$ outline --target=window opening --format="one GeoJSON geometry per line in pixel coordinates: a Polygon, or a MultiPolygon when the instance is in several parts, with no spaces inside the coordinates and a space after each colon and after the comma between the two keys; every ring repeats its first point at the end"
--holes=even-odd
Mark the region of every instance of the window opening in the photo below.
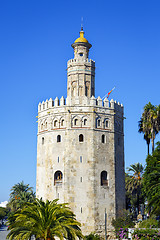
{"type": "Polygon", "coordinates": [[[56,171],[54,175],[54,185],[61,185],[62,183],[63,175],[61,171],[56,171]]]}
{"type": "Polygon", "coordinates": [[[80,179],[80,182],[82,182],[82,176],[80,179]]]}
{"type": "Polygon", "coordinates": [[[57,138],[57,142],[61,142],[61,135],[58,135],[57,138]]]}
{"type": "Polygon", "coordinates": [[[82,206],[81,208],[81,214],[82,212],[82,206]]]}
{"type": "Polygon", "coordinates": [[[57,125],[57,120],[55,120],[54,123],[54,127],[58,126],[57,125]]]}
{"type": "Polygon", "coordinates": [[[100,121],[99,119],[97,125],[100,126],[100,121]]]}
{"type": "Polygon", "coordinates": [[[75,119],[74,121],[74,125],[77,125],[78,121],[78,119],[75,119]]]}
{"type": "Polygon", "coordinates": [[[84,119],[84,125],[87,125],[87,119],[84,119]]]}
{"type": "Polygon", "coordinates": [[[108,186],[107,172],[108,171],[102,171],[101,174],[101,186],[108,186]]]}
{"type": "Polygon", "coordinates": [[[102,143],[105,143],[105,135],[103,133],[102,138],[102,143]]]}
{"type": "Polygon", "coordinates": [[[44,137],[42,137],[42,146],[44,143],[44,137]]]}
{"type": "Polygon", "coordinates": [[[83,56],[83,53],[79,53],[79,56],[83,56]]]}
{"type": "Polygon", "coordinates": [[[80,161],[82,164],[82,156],[80,156],[80,161]]]}
{"type": "Polygon", "coordinates": [[[108,121],[105,121],[105,126],[107,129],[108,125],[108,121]]]}
{"type": "Polygon", "coordinates": [[[61,126],[64,126],[64,120],[61,121],[61,126]]]}
{"type": "Polygon", "coordinates": [[[59,155],[58,157],[58,164],[59,162],[59,155]]]}
{"type": "Polygon", "coordinates": [[[83,134],[80,134],[79,137],[79,142],[83,142],[84,140],[83,134]]]}

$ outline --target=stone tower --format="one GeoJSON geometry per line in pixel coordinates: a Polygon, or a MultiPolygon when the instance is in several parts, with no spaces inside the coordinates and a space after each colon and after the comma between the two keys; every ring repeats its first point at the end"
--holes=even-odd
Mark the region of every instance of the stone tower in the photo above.
{"type": "Polygon", "coordinates": [[[37,197],[51,200],[58,198],[60,202],[68,202],[71,208],[82,225],[82,231],[84,235],[88,234],[92,232],[96,232],[104,236],[105,230],[105,209],[107,214],[107,228],[109,233],[112,231],[111,220],[116,217],[121,210],[125,208],[125,193],[124,170],[124,144],[123,121],[123,106],[115,101],[111,100],[110,103],[106,97],[103,101],[100,97],[95,98],[95,62],[88,58],[89,52],[91,45],[84,36],[83,28],[81,29],[80,36],[72,45],[74,52],[74,58],[68,61],[67,66],[67,98],[62,97],[60,100],[56,97],[54,101],[51,98],[38,104],[38,126],[37,149],[37,178],[36,191],[37,197]]]}

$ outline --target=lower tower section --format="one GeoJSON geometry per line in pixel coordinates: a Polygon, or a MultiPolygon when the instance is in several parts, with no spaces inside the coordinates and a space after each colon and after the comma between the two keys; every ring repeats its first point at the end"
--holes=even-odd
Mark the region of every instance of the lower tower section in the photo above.
{"type": "Polygon", "coordinates": [[[96,232],[104,236],[105,232],[105,209],[107,213],[107,228],[110,235],[112,231],[111,220],[117,216],[119,211],[125,208],[124,162],[123,110],[123,106],[113,101],[109,102],[106,98],[103,102],[100,97],[97,99],[93,98],[84,99],[81,106],[75,106],[69,103],[65,104],[63,97],[59,102],[57,97],[53,103],[53,99],[39,104],[38,125],[37,163],[37,188],[36,193],[38,198],[42,197],[45,201],[47,199],[51,200],[58,198],[60,202],[68,202],[71,208],[76,215],[77,220],[81,222],[83,235],[86,235],[92,232],[96,232]]]}

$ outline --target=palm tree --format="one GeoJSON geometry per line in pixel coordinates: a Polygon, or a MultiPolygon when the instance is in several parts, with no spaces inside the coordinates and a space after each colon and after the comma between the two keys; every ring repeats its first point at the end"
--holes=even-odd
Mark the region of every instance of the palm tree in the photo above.
{"type": "Polygon", "coordinates": [[[31,192],[32,193],[33,192],[33,188],[28,185],[30,184],[24,184],[23,180],[22,182],[19,183],[14,185],[11,189],[10,197],[11,195],[11,197],[15,197],[15,196],[20,194],[22,192],[31,192]]]}
{"type": "Polygon", "coordinates": [[[11,209],[12,212],[14,212],[23,206],[24,203],[29,202],[33,202],[35,198],[35,194],[32,189],[34,189],[28,185],[30,184],[24,184],[23,180],[22,182],[14,185],[11,190],[9,202],[8,201],[7,207],[11,209]]]}
{"type": "Polygon", "coordinates": [[[139,122],[138,121],[139,127],[138,133],[139,132],[140,133],[144,133],[144,138],[146,141],[148,149],[148,156],[150,151],[149,150],[151,136],[149,126],[148,128],[148,124],[145,124],[142,118],[141,118],[139,122]]]}
{"type": "Polygon", "coordinates": [[[129,175],[130,174],[126,174],[126,189],[128,197],[129,198],[130,198],[132,205],[138,208],[138,211],[140,207],[140,203],[144,202],[143,201],[142,191],[142,176],[144,168],[142,164],[140,163],[135,163],[137,164],[133,164],[129,167],[126,169],[130,172],[133,172],[129,175]]]}
{"type": "Polygon", "coordinates": [[[9,229],[10,231],[7,237],[10,240],[14,239],[15,240],[19,240],[19,239],[23,240],[30,239],[33,235],[37,239],[50,240],[54,240],[57,236],[60,240],[64,239],[75,239],[77,236],[80,240],[83,236],[80,227],[81,224],[75,219],[75,215],[73,213],[67,205],[68,204],[58,204],[57,201],[59,200],[47,201],[45,202],[41,200],[36,199],[33,203],[26,203],[23,208],[18,210],[13,216],[9,217],[9,225],[10,223],[9,229]]]}
{"type": "Polygon", "coordinates": [[[144,113],[143,111],[142,116],[139,122],[139,131],[140,133],[144,133],[144,138],[147,142],[148,148],[148,153],[149,155],[149,150],[150,138],[152,141],[152,154],[154,150],[154,140],[156,135],[160,130],[160,105],[158,106],[156,106],[152,105],[149,101],[149,103],[145,105],[144,109],[144,113]]]}

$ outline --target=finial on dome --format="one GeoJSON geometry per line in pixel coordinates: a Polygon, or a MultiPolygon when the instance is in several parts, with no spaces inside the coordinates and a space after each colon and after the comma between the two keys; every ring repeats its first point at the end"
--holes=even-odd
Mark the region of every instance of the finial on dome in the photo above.
{"type": "Polygon", "coordinates": [[[81,31],[83,31],[83,17],[81,17],[81,31]]]}

